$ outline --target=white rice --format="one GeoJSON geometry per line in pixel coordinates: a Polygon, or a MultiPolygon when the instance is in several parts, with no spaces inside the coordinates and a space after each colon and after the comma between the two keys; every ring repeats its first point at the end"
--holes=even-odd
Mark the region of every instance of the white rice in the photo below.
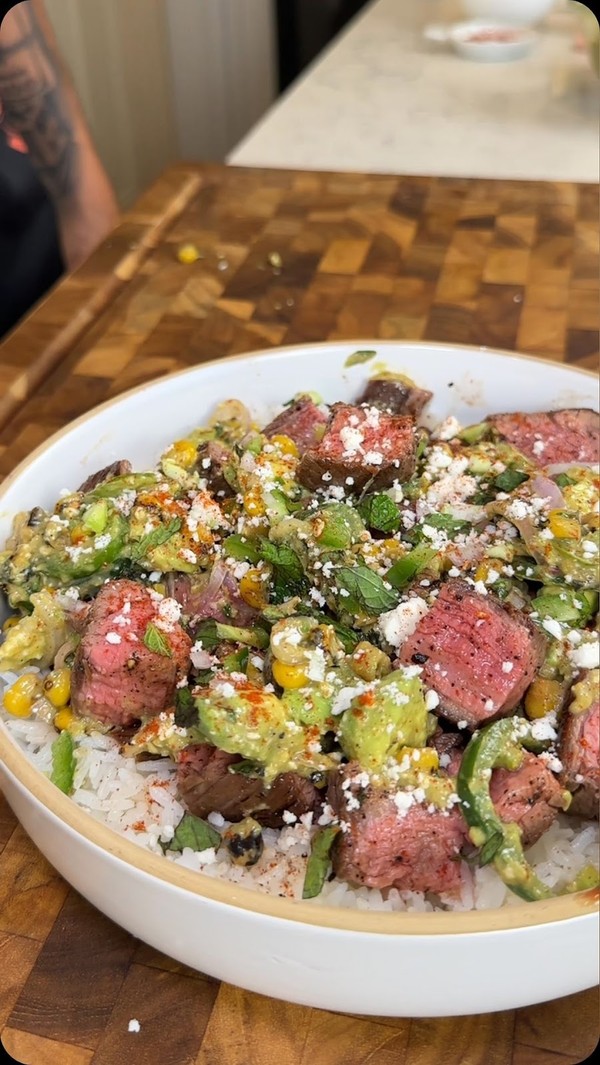
{"type": "MultiPolygon", "coordinates": [[[[168,842],[185,811],[176,796],[175,767],[169,759],[138,762],[121,754],[116,741],[97,732],[76,739],[76,770],[72,800],[93,818],[149,851],[162,856],[161,842],[168,842]]],[[[248,869],[231,864],[224,846],[216,854],[213,848],[199,853],[186,848],[181,854],[168,852],[165,859],[210,876],[290,899],[300,899],[310,843],[311,814],[281,830],[263,829],[264,853],[256,865],[248,869]]],[[[478,910],[520,903],[518,897],[509,891],[491,866],[472,870],[462,862],[460,899],[442,897],[434,901],[419,892],[390,889],[383,895],[379,889],[352,887],[336,878],[328,882],[312,904],[367,910],[425,912],[437,909],[478,910]]],[[[599,825],[560,815],[552,826],[526,854],[540,879],[553,890],[560,891],[587,865],[599,863],[599,825]]],[[[0,707],[0,717],[14,741],[42,774],[51,774],[51,746],[57,735],[53,726],[37,718],[17,719],[0,707]]],[[[0,674],[0,692],[16,679],[16,674],[0,674]]],[[[211,818],[223,827],[222,817],[211,818]]]]}

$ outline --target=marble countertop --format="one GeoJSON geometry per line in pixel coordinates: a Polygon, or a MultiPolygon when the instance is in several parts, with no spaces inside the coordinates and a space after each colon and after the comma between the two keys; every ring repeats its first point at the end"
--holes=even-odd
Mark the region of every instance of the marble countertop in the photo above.
{"type": "Polygon", "coordinates": [[[423,38],[424,26],[460,15],[454,0],[374,0],[230,153],[227,162],[239,165],[518,179],[593,182],[599,178],[598,85],[585,55],[574,50],[574,22],[559,9],[542,24],[537,45],[528,57],[512,62],[482,63],[460,58],[446,46],[430,43],[423,38]]]}

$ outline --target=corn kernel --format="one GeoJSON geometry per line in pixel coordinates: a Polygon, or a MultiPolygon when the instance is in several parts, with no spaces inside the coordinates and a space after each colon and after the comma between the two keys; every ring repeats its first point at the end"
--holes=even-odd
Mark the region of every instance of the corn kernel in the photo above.
{"type": "Polygon", "coordinates": [[[548,526],[550,530],[556,538],[565,539],[580,539],[581,535],[581,527],[577,518],[560,509],[554,509],[549,512],[548,519],[548,526]]]}
{"type": "Polygon", "coordinates": [[[46,678],[43,685],[44,693],[52,705],[57,709],[64,707],[69,701],[71,689],[71,671],[66,667],[62,667],[51,672],[46,678]]]}
{"type": "Polygon", "coordinates": [[[264,609],[268,602],[267,584],[265,579],[266,573],[262,573],[257,569],[251,569],[241,578],[239,588],[242,599],[251,607],[258,610],[264,609]]]}
{"type": "Polygon", "coordinates": [[[177,258],[179,262],[186,265],[190,265],[196,262],[200,257],[200,253],[195,245],[190,242],[179,247],[177,254],[177,258]]]}
{"type": "Polygon", "coordinates": [[[534,680],[525,695],[525,711],[528,718],[532,720],[544,717],[549,713],[560,709],[563,695],[563,687],[560,681],[537,676],[534,680]]]}
{"type": "Polygon", "coordinates": [[[277,684],[284,689],[297,689],[305,686],[308,682],[308,677],[300,666],[286,665],[278,660],[274,660],[272,667],[273,676],[277,684]]]}
{"type": "Polygon", "coordinates": [[[285,435],[276,435],[271,438],[270,442],[274,445],[285,455],[289,455],[297,458],[299,454],[298,448],[293,439],[285,435]]]}
{"type": "Polygon", "coordinates": [[[186,468],[194,466],[197,456],[197,448],[192,441],[186,439],[182,439],[174,442],[169,450],[169,456],[176,460],[179,464],[186,468]]]}
{"type": "Polygon", "coordinates": [[[8,713],[16,717],[25,718],[30,717],[34,700],[41,694],[42,686],[40,677],[36,674],[23,674],[3,695],[3,704],[8,713]]]}
{"type": "Polygon", "coordinates": [[[251,517],[263,517],[266,511],[265,505],[260,492],[258,489],[252,489],[244,496],[244,511],[251,517]]]}
{"type": "Polygon", "coordinates": [[[409,759],[411,765],[416,769],[427,772],[436,770],[439,766],[439,756],[437,751],[433,748],[421,748],[401,747],[396,756],[397,761],[401,764],[405,757],[409,759]]]}
{"type": "Polygon", "coordinates": [[[66,705],[55,714],[53,722],[55,727],[58,731],[63,731],[69,728],[74,720],[74,716],[72,710],[66,705]]]}
{"type": "Polygon", "coordinates": [[[480,581],[485,582],[489,575],[490,565],[489,561],[485,560],[478,565],[474,577],[475,582],[480,581]]]}

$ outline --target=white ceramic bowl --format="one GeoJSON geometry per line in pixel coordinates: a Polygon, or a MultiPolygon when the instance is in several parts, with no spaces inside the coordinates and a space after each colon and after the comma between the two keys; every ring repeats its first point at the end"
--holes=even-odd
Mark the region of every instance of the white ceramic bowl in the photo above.
{"type": "MultiPolygon", "coordinates": [[[[598,941],[597,893],[590,892],[490,911],[465,913],[388,914],[343,910],[264,896],[187,870],[146,852],[93,820],[36,771],[0,725],[0,784],[20,821],[40,850],[75,889],[129,932],[181,962],[248,989],[311,1006],[363,1014],[413,1017],[472,1014],[513,1008],[577,992],[596,984],[598,941]]],[[[429,344],[361,341],[284,349],[206,364],[136,389],[84,416],[33,453],[0,488],[0,544],[5,540],[14,512],[53,502],[62,487],[72,487],[97,468],[117,458],[127,457],[138,467],[154,462],[165,445],[201,422],[219,400],[237,395],[262,415],[299,390],[318,390],[326,400],[354,398],[377,363],[344,368],[345,359],[357,347],[374,347],[387,367],[405,372],[433,391],[432,416],[437,419],[451,413],[467,424],[492,411],[595,404],[596,388],[592,375],[560,365],[476,349],[429,344]]]]}
{"type": "Polygon", "coordinates": [[[501,62],[512,61],[525,57],[537,42],[537,35],[533,30],[505,23],[480,20],[473,20],[450,25],[432,25],[427,27],[424,36],[431,41],[449,44],[460,57],[479,62],[501,62]]]}
{"type": "Polygon", "coordinates": [[[531,25],[539,21],[547,15],[556,4],[556,0],[462,0],[462,4],[465,14],[473,18],[478,18],[503,21],[519,25],[531,25]]]}

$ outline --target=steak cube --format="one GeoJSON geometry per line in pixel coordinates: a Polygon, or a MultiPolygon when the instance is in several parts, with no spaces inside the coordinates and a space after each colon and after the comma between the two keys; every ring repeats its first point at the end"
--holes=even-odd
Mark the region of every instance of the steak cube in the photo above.
{"type": "Polygon", "coordinates": [[[374,406],[382,410],[397,414],[411,414],[416,420],[432,396],[432,392],[418,388],[399,378],[372,378],[367,384],[357,403],[361,405],[374,406]]]}
{"type": "Polygon", "coordinates": [[[529,459],[540,466],[546,466],[557,463],[598,462],[600,454],[600,414],[590,409],[581,408],[534,413],[514,413],[494,415],[488,419],[499,436],[506,440],[529,459]]]}
{"type": "Polygon", "coordinates": [[[598,819],[600,799],[600,701],[597,696],[589,709],[582,712],[565,711],[562,718],[559,746],[559,757],[562,764],[561,783],[573,794],[573,800],[567,812],[584,817],[598,819]]]}
{"type": "Polygon", "coordinates": [[[328,415],[321,410],[309,396],[301,396],[291,404],[265,427],[262,433],[269,438],[279,435],[284,435],[293,440],[301,455],[309,448],[316,446],[328,421],[328,415]]]}
{"type": "Polygon", "coordinates": [[[524,695],[543,659],[545,639],[524,615],[507,610],[494,596],[479,594],[465,581],[453,580],[444,584],[435,602],[400,649],[400,663],[421,665],[423,683],[437,692],[440,702],[437,712],[454,723],[463,722],[472,730],[511,711],[524,695]]]}
{"type": "Polygon", "coordinates": [[[467,828],[458,806],[443,810],[415,801],[403,810],[390,792],[369,787],[361,792],[361,771],[357,763],[351,763],[338,771],[328,791],[328,800],[340,820],[349,827],[338,836],[333,858],[333,870],[342,879],[354,884],[383,889],[391,887],[404,890],[454,894],[460,889],[461,877],[459,855],[467,840],[467,828]]]}
{"type": "Polygon", "coordinates": [[[229,767],[242,760],[239,755],[228,754],[208,744],[195,744],[181,751],[178,758],[177,779],[180,798],[190,812],[204,819],[212,812],[219,812],[228,821],[237,822],[250,815],[267,827],[279,827],[284,824],[283,812],[287,811],[297,817],[316,809],[319,804],[319,793],[311,781],[293,772],[281,773],[268,788],[263,779],[230,772],[229,767]]]}
{"type": "Polygon", "coordinates": [[[544,834],[554,821],[562,804],[562,787],[557,779],[540,758],[530,753],[525,753],[522,763],[515,771],[499,768],[493,770],[490,783],[490,794],[498,815],[505,822],[516,822],[521,829],[523,845],[530,846],[544,834]]]}
{"type": "Polygon", "coordinates": [[[108,581],[100,590],[88,613],[83,636],[75,657],[72,676],[72,706],[80,714],[99,719],[109,725],[125,727],[143,717],[154,716],[173,705],[176,683],[187,674],[190,663],[191,640],[173,617],[179,610],[174,600],[155,601],[148,590],[132,580],[108,581]],[[149,624],[156,625],[164,643],[163,653],[150,649],[144,641],[149,624]]]}
{"type": "Polygon", "coordinates": [[[415,468],[416,456],[415,426],[413,418],[406,415],[394,415],[383,412],[374,407],[368,408],[336,403],[322,441],[306,451],[298,468],[298,480],[309,489],[325,488],[331,485],[350,487],[351,492],[361,492],[368,484],[374,490],[390,487],[395,481],[403,482],[411,478],[415,468]]]}

